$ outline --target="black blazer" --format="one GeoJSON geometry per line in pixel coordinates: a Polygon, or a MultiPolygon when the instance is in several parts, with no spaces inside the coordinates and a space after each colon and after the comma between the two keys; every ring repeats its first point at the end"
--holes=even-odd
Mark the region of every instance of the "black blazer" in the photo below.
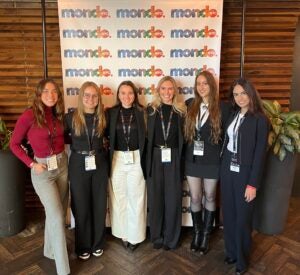
{"type": "MultiPolygon", "coordinates": [[[[211,141],[211,124],[209,118],[204,124],[201,129],[201,138],[204,142],[205,154],[204,156],[197,156],[197,160],[204,165],[220,165],[220,155],[222,144],[222,139],[217,145],[211,141]]],[[[230,112],[230,103],[220,102],[222,130],[224,128],[230,112]]],[[[189,162],[195,162],[195,157],[193,154],[194,146],[194,142],[190,143],[185,143],[185,160],[189,162]]],[[[186,101],[187,109],[192,102],[194,98],[191,98],[186,101]]]]}
{"type": "MultiPolygon", "coordinates": [[[[259,113],[257,114],[246,113],[245,118],[239,128],[238,135],[238,152],[237,150],[240,166],[250,166],[250,172],[247,184],[257,188],[259,188],[260,183],[264,166],[265,156],[266,158],[268,136],[269,130],[269,123],[267,117],[264,115],[259,113]]],[[[227,134],[227,130],[229,126],[232,122],[237,113],[238,112],[232,112],[226,124],[226,129],[224,141],[222,148],[222,153],[226,149],[229,139],[227,134]]]]}
{"type": "MultiPolygon", "coordinates": [[[[143,109],[139,109],[136,107],[133,108],[137,124],[138,134],[138,139],[139,149],[141,161],[141,165],[143,172],[145,178],[146,173],[145,164],[145,153],[146,129],[144,115],[144,111],[143,109]]],[[[109,154],[110,166],[111,168],[112,162],[115,142],[117,121],[121,105],[118,105],[108,109],[107,112],[108,129],[107,134],[109,139],[110,147],[109,154]]]]}
{"type": "MultiPolygon", "coordinates": [[[[155,144],[153,144],[154,139],[155,121],[156,117],[158,114],[157,110],[153,115],[153,109],[150,105],[147,108],[147,145],[146,166],[146,174],[149,178],[151,175],[152,159],[153,153],[153,149],[155,144]]],[[[181,115],[176,112],[176,114],[178,114],[178,146],[179,158],[181,159],[182,152],[184,140],[183,133],[183,128],[182,130],[184,120],[182,116],[181,115]]]]}

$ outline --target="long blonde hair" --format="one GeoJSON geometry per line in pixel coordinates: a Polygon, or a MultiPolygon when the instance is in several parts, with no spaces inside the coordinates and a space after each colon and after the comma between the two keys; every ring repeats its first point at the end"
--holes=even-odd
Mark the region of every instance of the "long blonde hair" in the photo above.
{"type": "Polygon", "coordinates": [[[209,86],[210,91],[209,92],[208,104],[209,116],[208,118],[211,124],[211,141],[216,144],[220,141],[221,133],[221,118],[219,102],[219,95],[216,82],[213,75],[207,71],[202,71],[197,75],[195,79],[194,90],[194,95],[195,97],[190,105],[188,109],[187,116],[186,115],[184,130],[185,138],[190,144],[193,140],[195,135],[196,120],[200,107],[201,102],[203,101],[197,90],[197,80],[199,76],[204,76],[209,86]]]}
{"type": "Polygon", "coordinates": [[[180,114],[183,115],[187,114],[186,113],[186,107],[184,103],[179,101],[179,91],[176,82],[174,78],[170,76],[163,76],[165,77],[161,78],[157,85],[154,95],[154,98],[150,105],[153,109],[153,113],[150,115],[153,115],[161,104],[162,104],[162,101],[160,97],[159,93],[161,86],[164,82],[169,81],[172,83],[174,90],[174,95],[172,101],[172,106],[174,110],[175,111],[180,114]]]}
{"type": "Polygon", "coordinates": [[[98,123],[96,127],[96,134],[99,138],[103,132],[106,126],[106,121],[104,111],[104,107],[102,103],[101,95],[99,87],[93,82],[88,81],[83,83],[80,89],[78,99],[78,106],[73,115],[72,124],[76,136],[80,136],[85,131],[86,123],[84,115],[84,109],[83,100],[84,92],[88,87],[92,87],[97,91],[98,95],[98,102],[97,106],[95,110],[95,115],[98,120],[98,123]]]}
{"type": "Polygon", "coordinates": [[[45,106],[41,99],[41,96],[45,87],[48,83],[52,83],[55,87],[58,96],[58,100],[53,108],[53,115],[58,119],[61,124],[63,120],[64,111],[64,107],[63,96],[60,90],[58,85],[53,79],[47,78],[42,80],[38,83],[38,84],[36,89],[32,107],[34,116],[35,122],[38,126],[38,127],[42,127],[46,126],[45,117],[45,112],[44,108],[45,106]]]}

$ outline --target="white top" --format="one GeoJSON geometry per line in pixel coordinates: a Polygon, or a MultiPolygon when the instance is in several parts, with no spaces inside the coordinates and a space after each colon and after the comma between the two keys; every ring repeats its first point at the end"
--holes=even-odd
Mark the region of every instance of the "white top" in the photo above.
{"type": "Polygon", "coordinates": [[[198,123],[200,119],[201,121],[200,129],[203,125],[204,125],[208,118],[209,114],[208,104],[204,104],[203,101],[200,105],[200,111],[199,109],[200,114],[199,116],[199,112],[196,118],[196,129],[199,130],[198,123]]]}
{"type": "Polygon", "coordinates": [[[227,145],[227,148],[230,152],[235,153],[237,152],[238,142],[238,131],[241,124],[243,122],[244,114],[238,113],[238,115],[237,115],[229,126],[227,130],[228,138],[229,136],[229,141],[227,145]],[[236,146],[234,147],[234,141],[236,146]]]}

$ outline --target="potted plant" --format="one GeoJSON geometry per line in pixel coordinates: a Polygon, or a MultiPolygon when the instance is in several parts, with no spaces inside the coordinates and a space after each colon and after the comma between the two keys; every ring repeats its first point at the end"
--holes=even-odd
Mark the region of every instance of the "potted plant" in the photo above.
{"type": "Polygon", "coordinates": [[[254,228],[260,232],[272,235],[279,234],[283,231],[288,211],[290,197],[295,173],[297,153],[300,152],[300,111],[284,112],[280,104],[276,101],[263,100],[263,105],[265,112],[269,119],[271,125],[268,139],[269,149],[266,161],[262,183],[260,188],[257,193],[256,203],[254,217],[254,228]]]}
{"type": "Polygon", "coordinates": [[[25,171],[25,166],[9,151],[9,144],[12,133],[6,126],[5,122],[0,118],[0,192],[0,237],[10,236],[19,233],[25,226],[24,209],[25,185],[24,187],[25,171]]]}

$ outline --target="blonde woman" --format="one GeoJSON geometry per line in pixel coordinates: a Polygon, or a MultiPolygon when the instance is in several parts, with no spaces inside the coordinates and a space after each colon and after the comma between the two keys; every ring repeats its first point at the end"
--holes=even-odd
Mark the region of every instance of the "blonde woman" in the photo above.
{"type": "Polygon", "coordinates": [[[33,186],[41,201],[45,209],[46,218],[45,225],[44,256],[55,261],[57,273],[63,275],[70,273],[65,234],[65,217],[68,200],[68,181],[67,156],[64,151],[63,118],[64,111],[63,96],[57,84],[51,79],[44,79],[38,83],[33,102],[32,108],[26,110],[19,118],[16,124],[10,144],[11,151],[31,169],[31,177],[33,186]],[[27,139],[29,141],[34,153],[34,158],[29,157],[21,146],[23,139],[27,139]]]}
{"type": "Polygon", "coordinates": [[[154,249],[164,248],[166,250],[177,248],[181,230],[182,179],[181,166],[181,157],[183,144],[184,140],[183,135],[183,121],[186,110],[184,103],[179,102],[178,93],[178,89],[175,80],[169,76],[165,76],[159,81],[154,99],[147,109],[147,123],[148,131],[147,135],[148,139],[146,164],[147,170],[147,178],[150,233],[154,249]]]}
{"type": "Polygon", "coordinates": [[[71,206],[75,221],[75,251],[79,259],[84,260],[88,260],[91,254],[96,257],[100,257],[103,253],[105,230],[106,204],[108,173],[108,166],[107,155],[103,146],[103,134],[106,126],[106,122],[99,88],[94,82],[84,82],[80,89],[78,100],[78,108],[73,112],[67,114],[65,118],[65,130],[66,138],[71,138],[71,154],[69,162],[69,175],[71,191],[71,206]]]}

